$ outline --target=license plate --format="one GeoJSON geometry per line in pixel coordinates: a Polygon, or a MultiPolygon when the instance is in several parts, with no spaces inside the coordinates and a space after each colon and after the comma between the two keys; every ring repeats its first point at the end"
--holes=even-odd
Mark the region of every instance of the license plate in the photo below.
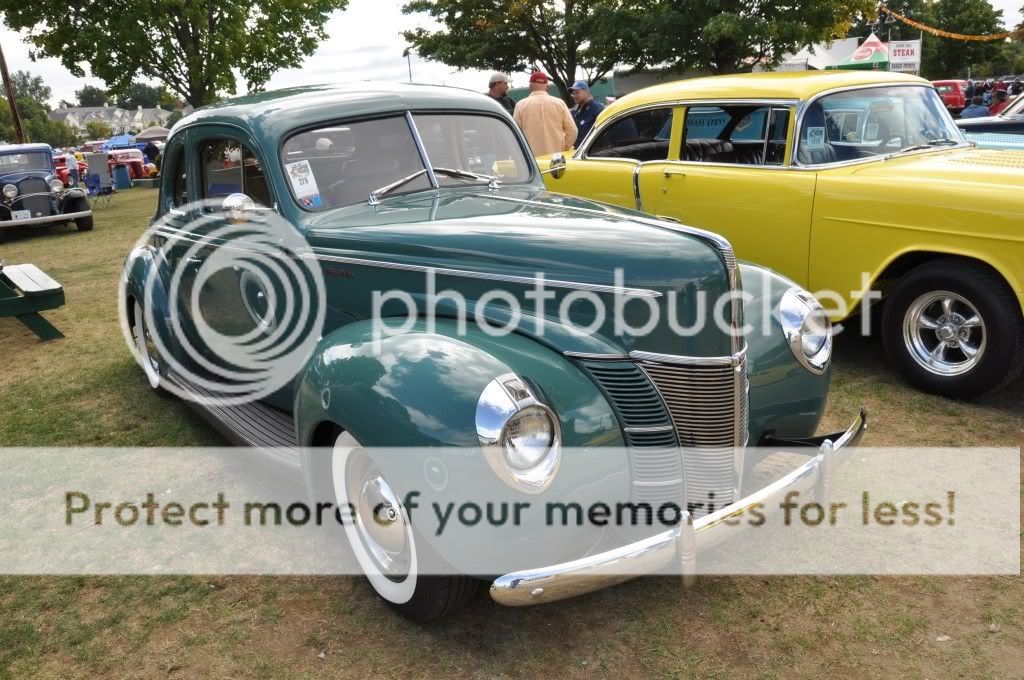
{"type": "Polygon", "coordinates": [[[30,219],[32,215],[30,210],[16,210],[12,212],[12,219],[17,220],[30,219]]]}

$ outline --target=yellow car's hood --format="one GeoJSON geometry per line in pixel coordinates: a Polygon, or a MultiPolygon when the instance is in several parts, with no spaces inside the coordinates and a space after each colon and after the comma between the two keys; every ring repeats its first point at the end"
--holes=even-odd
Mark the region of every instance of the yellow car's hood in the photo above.
{"type": "Polygon", "coordinates": [[[854,173],[859,178],[877,177],[881,181],[903,183],[926,181],[930,182],[967,184],[1004,185],[1018,189],[1024,187],[1024,151],[993,150],[970,148],[959,148],[941,152],[935,151],[896,157],[859,167],[854,173]]]}

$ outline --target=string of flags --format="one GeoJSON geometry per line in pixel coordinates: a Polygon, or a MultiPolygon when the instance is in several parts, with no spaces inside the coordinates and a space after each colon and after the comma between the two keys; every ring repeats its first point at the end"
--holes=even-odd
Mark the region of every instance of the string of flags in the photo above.
{"type": "Polygon", "coordinates": [[[881,7],[879,11],[883,12],[908,25],[917,29],[939,37],[947,38],[965,41],[975,41],[980,42],[1004,40],[1010,38],[1024,36],[1024,27],[1018,30],[989,35],[969,35],[951,32],[940,29],[923,24],[886,7],[881,7]]]}

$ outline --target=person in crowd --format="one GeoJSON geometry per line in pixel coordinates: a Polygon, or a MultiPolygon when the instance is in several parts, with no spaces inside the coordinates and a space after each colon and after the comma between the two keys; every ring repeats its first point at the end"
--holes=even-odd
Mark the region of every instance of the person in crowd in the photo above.
{"type": "Polygon", "coordinates": [[[497,101],[501,106],[507,110],[510,115],[514,113],[515,103],[507,93],[510,88],[510,79],[508,75],[500,72],[493,72],[490,77],[487,95],[497,101]]]}
{"type": "Polygon", "coordinates": [[[1003,80],[998,80],[1000,81],[995,82],[992,89],[993,91],[993,97],[995,97],[995,92],[1003,91],[1007,91],[1009,88],[1009,83],[1003,80]]]}
{"type": "Polygon", "coordinates": [[[540,156],[570,150],[577,137],[576,124],[565,102],[547,93],[549,77],[541,71],[536,71],[531,74],[529,82],[530,94],[516,104],[514,111],[514,119],[523,131],[535,155],[540,156]]]}
{"type": "Polygon", "coordinates": [[[576,105],[571,111],[577,128],[577,140],[583,140],[592,128],[597,117],[605,106],[593,98],[590,88],[586,80],[577,80],[570,89],[570,93],[576,105]]]}
{"type": "Polygon", "coordinates": [[[972,100],[975,94],[976,90],[976,86],[973,80],[968,79],[965,89],[965,96],[968,101],[972,100]]]}
{"type": "Polygon", "coordinates": [[[144,148],[143,152],[149,162],[154,162],[156,158],[160,153],[160,151],[153,141],[149,141],[144,148]]]}
{"type": "Polygon", "coordinates": [[[990,115],[996,115],[1002,112],[1009,104],[1007,90],[995,90],[995,101],[990,108],[990,115]]]}
{"type": "Polygon", "coordinates": [[[965,108],[960,114],[960,118],[963,119],[983,117],[987,117],[991,115],[990,111],[983,103],[984,99],[983,95],[976,95],[972,98],[972,103],[965,108]]]}
{"type": "Polygon", "coordinates": [[[990,78],[985,82],[982,94],[983,98],[983,104],[988,107],[991,103],[993,82],[990,78]]]}
{"type": "Polygon", "coordinates": [[[1010,95],[1015,97],[1024,94],[1024,83],[1020,77],[1015,77],[1012,84],[1009,89],[1010,95]]]}

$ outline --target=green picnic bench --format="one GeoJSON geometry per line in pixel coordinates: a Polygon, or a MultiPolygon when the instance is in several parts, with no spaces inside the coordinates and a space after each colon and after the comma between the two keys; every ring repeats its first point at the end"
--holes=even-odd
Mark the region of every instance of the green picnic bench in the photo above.
{"type": "Polygon", "coordinates": [[[54,309],[63,305],[65,301],[63,286],[32,264],[0,266],[0,317],[14,316],[42,340],[51,340],[65,337],[61,332],[40,315],[41,311],[54,309]]]}

